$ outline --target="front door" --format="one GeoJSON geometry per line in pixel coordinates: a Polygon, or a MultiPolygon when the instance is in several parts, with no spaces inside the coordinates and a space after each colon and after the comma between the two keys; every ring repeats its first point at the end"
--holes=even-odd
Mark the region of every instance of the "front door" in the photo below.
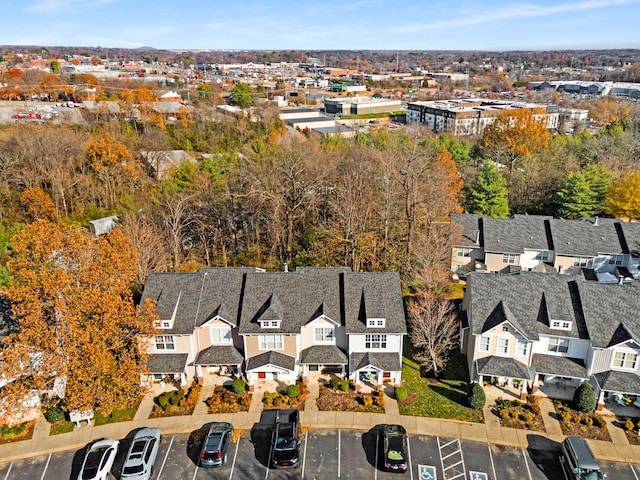
{"type": "Polygon", "coordinates": [[[261,379],[265,379],[266,377],[266,376],[265,372],[258,372],[258,378],[261,379]]]}

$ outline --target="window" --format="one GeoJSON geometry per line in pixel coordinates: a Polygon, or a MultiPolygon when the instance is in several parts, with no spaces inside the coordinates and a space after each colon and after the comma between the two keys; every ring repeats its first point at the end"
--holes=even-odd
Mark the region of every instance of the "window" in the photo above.
{"type": "Polygon", "coordinates": [[[385,319],[383,318],[368,318],[367,321],[367,327],[380,328],[384,328],[385,326],[385,319]]]}
{"type": "Polygon", "coordinates": [[[570,321],[554,320],[552,320],[551,324],[551,328],[554,329],[570,330],[571,328],[572,322],[570,321]]]}
{"type": "Polygon", "coordinates": [[[215,344],[218,343],[229,343],[231,339],[231,328],[222,326],[224,327],[214,327],[210,328],[211,342],[215,344]]]}
{"type": "Polygon", "coordinates": [[[316,327],[314,330],[314,338],[316,343],[324,343],[333,342],[334,336],[333,334],[334,332],[332,327],[316,327]]]}
{"type": "Polygon", "coordinates": [[[563,353],[567,353],[569,349],[569,343],[570,343],[569,339],[556,337],[550,337],[548,345],[548,351],[552,352],[563,353]]]}
{"type": "Polygon", "coordinates": [[[159,321],[154,321],[154,326],[159,329],[168,329],[172,328],[172,321],[170,320],[157,320],[159,321]]]}
{"type": "Polygon", "coordinates": [[[481,336],[480,338],[479,347],[479,351],[484,352],[488,352],[490,349],[491,338],[488,336],[481,336]]]}
{"type": "Polygon", "coordinates": [[[175,350],[175,346],[174,337],[171,335],[157,335],[155,338],[155,346],[156,350],[175,350]]]}
{"type": "Polygon", "coordinates": [[[499,353],[506,354],[508,353],[509,345],[509,339],[507,338],[500,338],[498,339],[498,343],[497,352],[499,353]]]}
{"type": "Polygon", "coordinates": [[[280,328],[280,320],[268,320],[266,321],[262,321],[260,322],[261,326],[261,328],[280,328]]]}
{"type": "Polygon", "coordinates": [[[528,342],[518,339],[517,341],[516,348],[516,352],[515,350],[516,355],[522,356],[526,356],[527,354],[528,346],[528,342]]]}
{"type": "Polygon", "coordinates": [[[615,367],[627,369],[635,369],[637,359],[637,355],[632,353],[626,352],[615,352],[613,363],[614,368],[615,367]]]}
{"type": "Polygon", "coordinates": [[[534,258],[535,260],[539,260],[545,262],[549,260],[549,254],[550,252],[546,250],[539,250],[541,251],[537,251],[535,256],[534,258]]]}
{"type": "Polygon", "coordinates": [[[462,257],[470,257],[471,255],[471,249],[469,248],[468,248],[461,247],[457,248],[457,256],[462,257]]]}
{"type": "Polygon", "coordinates": [[[508,325],[503,325],[502,327],[502,331],[505,332],[509,332],[509,328],[508,325]]]}
{"type": "Polygon", "coordinates": [[[587,267],[589,263],[589,257],[574,257],[574,266],[577,267],[587,267]]]}
{"type": "Polygon", "coordinates": [[[517,254],[505,253],[502,256],[502,263],[507,264],[515,264],[516,262],[517,254]]]}
{"type": "Polygon", "coordinates": [[[623,264],[624,259],[624,255],[610,255],[609,258],[608,263],[609,265],[622,266],[623,264]]]}
{"type": "Polygon", "coordinates": [[[365,337],[365,349],[387,349],[387,336],[384,334],[367,334],[365,337]]]}
{"type": "Polygon", "coordinates": [[[283,343],[283,335],[259,335],[259,350],[281,350],[284,348],[283,343]]]}

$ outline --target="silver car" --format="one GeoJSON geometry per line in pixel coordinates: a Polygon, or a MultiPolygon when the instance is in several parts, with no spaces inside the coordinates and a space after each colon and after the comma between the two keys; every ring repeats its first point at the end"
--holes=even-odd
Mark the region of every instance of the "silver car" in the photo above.
{"type": "Polygon", "coordinates": [[[158,428],[143,428],[137,432],[133,438],[122,468],[121,479],[132,480],[148,480],[151,476],[151,471],[156,459],[162,434],[158,428]]]}
{"type": "Polygon", "coordinates": [[[78,479],[79,480],[105,480],[109,478],[110,472],[118,449],[119,441],[110,439],[103,439],[92,444],[85,455],[78,479]]]}

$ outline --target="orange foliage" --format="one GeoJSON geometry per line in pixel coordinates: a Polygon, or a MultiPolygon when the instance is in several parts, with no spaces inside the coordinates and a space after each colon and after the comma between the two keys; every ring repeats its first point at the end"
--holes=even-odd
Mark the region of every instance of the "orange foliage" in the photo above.
{"type": "Polygon", "coordinates": [[[630,112],[630,108],[628,103],[622,102],[611,96],[604,96],[591,103],[589,109],[589,117],[595,121],[605,123],[609,123],[620,120],[628,116],[630,112]]]}
{"type": "Polygon", "coordinates": [[[605,208],[606,212],[618,218],[629,219],[640,219],[640,171],[636,170],[632,170],[619,181],[612,184],[605,198],[605,208]]]}
{"type": "Polygon", "coordinates": [[[464,183],[458,172],[454,159],[449,150],[443,147],[437,149],[435,160],[436,164],[436,170],[442,175],[442,179],[440,183],[443,189],[444,194],[443,199],[447,204],[445,208],[448,212],[461,213],[463,210],[459,202],[461,196],[464,183]]]}
{"type": "Polygon", "coordinates": [[[37,187],[33,188],[28,188],[24,190],[21,196],[21,202],[25,208],[27,217],[32,220],[41,219],[51,221],[55,221],[57,217],[57,210],[55,204],[49,195],[37,187]]]}
{"type": "Polygon", "coordinates": [[[550,135],[543,119],[536,119],[532,110],[524,109],[507,110],[500,113],[494,122],[485,129],[483,139],[484,147],[496,147],[513,160],[520,156],[529,156],[548,147],[550,135]]]}

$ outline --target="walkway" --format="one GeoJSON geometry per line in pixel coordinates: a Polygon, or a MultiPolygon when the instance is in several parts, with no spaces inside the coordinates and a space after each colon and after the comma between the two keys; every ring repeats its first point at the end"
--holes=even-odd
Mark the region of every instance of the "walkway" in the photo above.
{"type": "MultiPolygon", "coordinates": [[[[369,429],[373,426],[388,423],[397,423],[403,425],[409,433],[454,438],[460,438],[527,449],[536,438],[545,437],[556,442],[564,439],[550,399],[541,399],[541,406],[546,433],[501,427],[498,417],[490,411],[498,392],[488,393],[487,405],[484,409],[486,423],[482,424],[431,418],[403,416],[399,414],[397,402],[386,391],[385,400],[385,414],[342,412],[318,412],[315,402],[319,390],[311,385],[301,418],[303,425],[313,428],[369,429]]],[[[205,402],[199,402],[193,415],[153,419],[147,419],[153,405],[152,395],[144,398],[133,421],[97,426],[83,425],[72,432],[55,436],[49,436],[49,426],[42,416],[37,419],[32,440],[23,441],[0,445],[0,460],[5,461],[31,457],[51,452],[79,449],[99,438],[123,438],[134,429],[146,426],[160,428],[165,435],[193,432],[208,422],[223,421],[232,423],[236,429],[249,431],[261,416],[263,392],[271,387],[266,385],[254,392],[249,412],[230,414],[207,414],[205,402]]],[[[640,446],[630,445],[624,432],[611,416],[606,418],[612,441],[589,441],[596,456],[603,459],[614,461],[637,462],[640,457],[640,446]]],[[[208,391],[206,386],[201,398],[205,399],[208,391]]]]}

